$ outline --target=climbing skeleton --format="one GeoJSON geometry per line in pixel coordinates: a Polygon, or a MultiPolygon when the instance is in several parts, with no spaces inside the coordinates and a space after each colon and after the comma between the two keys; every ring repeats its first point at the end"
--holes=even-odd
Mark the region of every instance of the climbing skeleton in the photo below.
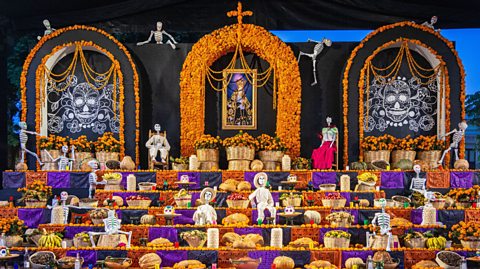
{"type": "Polygon", "coordinates": [[[149,43],[152,39],[153,36],[157,44],[163,44],[163,37],[164,33],[168,38],[172,39],[165,42],[168,44],[173,48],[171,49],[176,49],[175,43],[176,45],[177,43],[173,37],[173,36],[168,33],[164,30],[163,31],[163,26],[162,22],[157,22],[157,28],[155,31],[151,31],[149,38],[145,41],[136,43],[138,47],[139,46],[149,43]]]}
{"type": "MultiPolygon", "coordinates": [[[[391,218],[389,214],[385,212],[386,202],[384,198],[380,199],[380,203],[382,207],[382,212],[380,213],[375,213],[374,219],[372,220],[372,224],[375,228],[375,226],[379,226],[380,228],[380,234],[383,235],[387,235],[388,237],[386,249],[386,251],[390,251],[390,245],[392,238],[391,228],[390,224],[390,220],[391,218]]],[[[369,238],[369,236],[367,233],[367,238],[369,238]]],[[[375,237],[375,232],[373,234],[375,237]]]]}
{"type": "Polygon", "coordinates": [[[447,133],[440,138],[453,134],[452,138],[452,142],[448,148],[444,151],[441,158],[437,163],[442,164],[444,159],[445,155],[453,149],[454,149],[455,157],[455,161],[459,159],[458,152],[458,147],[463,137],[468,126],[466,122],[467,121],[463,121],[458,124],[458,126],[459,130],[455,129],[448,133],[447,133]]]}
{"type": "MultiPolygon", "coordinates": [[[[49,20],[45,19],[44,21],[43,19],[43,23],[46,29],[43,36],[49,35],[50,34],[57,29],[52,28],[50,23],[49,20]]],[[[41,36],[37,36],[37,39],[39,40],[43,37],[41,36]]]]}
{"type": "Polygon", "coordinates": [[[107,218],[103,219],[104,224],[105,228],[105,232],[88,232],[92,245],[92,247],[96,247],[96,245],[94,241],[94,236],[101,235],[107,235],[124,234],[128,236],[127,248],[129,248],[131,243],[131,238],[132,234],[131,230],[130,232],[121,231],[120,229],[121,225],[121,220],[117,219],[115,215],[115,211],[114,210],[110,210],[109,209],[107,218]]]}
{"type": "Polygon", "coordinates": [[[30,131],[27,130],[27,126],[26,122],[20,122],[19,125],[20,126],[19,137],[21,152],[21,156],[20,163],[24,163],[25,157],[25,151],[29,154],[34,156],[40,165],[40,166],[44,166],[37,154],[31,151],[26,148],[26,145],[28,141],[28,134],[33,134],[39,136],[40,136],[40,134],[36,132],[30,131]]]}
{"type": "Polygon", "coordinates": [[[71,158],[67,157],[68,150],[68,146],[62,146],[62,149],[63,155],[62,155],[55,159],[54,160],[50,153],[46,150],[44,150],[48,156],[52,161],[53,163],[58,162],[58,170],[63,171],[67,170],[67,166],[70,171],[73,166],[73,162],[75,161],[75,157],[74,146],[72,145],[71,149],[72,153],[71,154],[71,158]]]}
{"type": "Polygon", "coordinates": [[[435,30],[436,31],[440,31],[440,29],[435,29],[434,23],[435,25],[438,19],[438,17],[436,16],[432,16],[430,20],[430,22],[426,21],[421,24],[422,26],[426,26],[430,28],[435,30]]]}
{"type": "Polygon", "coordinates": [[[313,42],[318,43],[314,46],[313,53],[307,53],[300,51],[297,61],[299,62],[302,55],[308,57],[312,59],[313,67],[314,82],[310,85],[313,86],[317,84],[316,67],[316,57],[321,53],[325,46],[330,47],[332,43],[331,40],[327,39],[328,38],[323,38],[322,41],[317,41],[309,39],[308,40],[307,42],[313,42]]]}

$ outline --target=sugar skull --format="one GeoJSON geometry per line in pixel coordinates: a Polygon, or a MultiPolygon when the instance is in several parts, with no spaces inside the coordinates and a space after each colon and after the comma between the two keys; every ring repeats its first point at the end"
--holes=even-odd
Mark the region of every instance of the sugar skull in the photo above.
{"type": "Polygon", "coordinates": [[[295,210],[293,206],[288,206],[284,209],[284,213],[287,214],[291,214],[295,213],[295,210]]]}
{"type": "Polygon", "coordinates": [[[169,205],[165,207],[164,210],[164,214],[170,214],[168,215],[173,214],[175,213],[175,210],[173,206],[169,205]]]}
{"type": "Polygon", "coordinates": [[[62,201],[66,201],[68,198],[68,193],[66,191],[62,191],[60,195],[60,197],[62,201]]]}
{"type": "Polygon", "coordinates": [[[297,176],[295,175],[290,175],[287,177],[287,181],[290,182],[296,182],[297,180],[297,176]]]}
{"type": "Polygon", "coordinates": [[[188,183],[189,181],[189,176],[187,175],[182,175],[180,178],[180,182],[184,183],[188,183]]]}
{"type": "Polygon", "coordinates": [[[73,108],[76,116],[81,124],[85,124],[89,125],[96,119],[99,111],[100,106],[99,101],[100,95],[98,91],[90,88],[88,84],[84,82],[79,84],[74,88],[72,92],[73,102],[73,108]]]}
{"type": "Polygon", "coordinates": [[[383,105],[385,109],[386,116],[395,122],[401,122],[407,117],[409,112],[411,108],[411,91],[409,86],[406,81],[400,80],[393,80],[385,86],[383,105]]]}

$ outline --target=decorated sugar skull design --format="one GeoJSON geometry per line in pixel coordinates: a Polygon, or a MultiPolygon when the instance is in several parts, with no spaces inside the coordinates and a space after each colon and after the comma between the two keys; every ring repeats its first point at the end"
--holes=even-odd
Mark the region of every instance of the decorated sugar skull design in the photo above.
{"type": "Polygon", "coordinates": [[[437,99],[438,89],[435,78],[427,83],[423,82],[418,78],[413,76],[408,80],[404,77],[400,77],[387,79],[380,77],[374,78],[365,93],[366,99],[364,103],[364,129],[366,133],[372,132],[376,130],[383,132],[390,128],[400,128],[408,126],[409,130],[417,132],[420,130],[429,131],[435,127],[435,119],[437,112],[437,99]]]}
{"type": "Polygon", "coordinates": [[[287,214],[291,214],[295,213],[295,210],[293,206],[288,206],[284,209],[284,213],[287,214]]]}
{"type": "Polygon", "coordinates": [[[297,180],[297,176],[295,175],[290,175],[287,177],[287,181],[290,182],[296,182],[297,180]]]}
{"type": "Polygon", "coordinates": [[[7,255],[7,249],[5,247],[1,247],[0,250],[0,257],[6,257],[7,255]]]}
{"type": "Polygon", "coordinates": [[[164,210],[164,214],[174,214],[175,212],[175,210],[173,206],[169,205],[165,207],[164,210]]]}
{"type": "Polygon", "coordinates": [[[189,176],[187,175],[182,175],[180,178],[180,182],[184,183],[188,183],[189,181],[189,176]]]}
{"type": "Polygon", "coordinates": [[[88,125],[92,123],[94,119],[98,116],[99,108],[99,96],[100,98],[99,92],[89,87],[87,83],[80,83],[74,88],[72,93],[73,97],[74,110],[81,124],[86,124],[88,125]]]}

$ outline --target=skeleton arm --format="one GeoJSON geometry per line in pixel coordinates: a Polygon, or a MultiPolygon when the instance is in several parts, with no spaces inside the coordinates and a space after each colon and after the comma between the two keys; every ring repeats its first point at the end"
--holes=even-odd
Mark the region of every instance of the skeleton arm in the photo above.
{"type": "Polygon", "coordinates": [[[450,135],[458,131],[456,130],[458,129],[453,129],[453,130],[449,132],[444,134],[444,135],[441,136],[441,138],[445,138],[445,137],[450,135]]]}
{"type": "Polygon", "coordinates": [[[43,151],[44,151],[51,160],[53,163],[57,162],[59,161],[61,157],[59,157],[55,159],[54,159],[48,151],[44,149],[43,151]]]}
{"type": "Polygon", "coordinates": [[[164,147],[168,152],[170,149],[171,148],[167,139],[165,135],[164,140],[164,144],[163,142],[164,145],[164,147]]]}
{"type": "Polygon", "coordinates": [[[173,36],[166,32],[167,31],[162,30],[162,34],[164,34],[170,38],[174,44],[178,44],[177,43],[173,37],[173,36]]]}
{"type": "Polygon", "coordinates": [[[22,132],[26,132],[25,133],[34,135],[41,136],[39,133],[32,131],[25,130],[22,132]]]}
{"type": "Polygon", "coordinates": [[[310,39],[308,39],[307,42],[321,43],[323,41],[318,41],[310,39]]]}
{"type": "Polygon", "coordinates": [[[154,139],[154,136],[149,137],[151,138],[146,142],[146,146],[149,150],[153,145],[154,139]]]}
{"type": "Polygon", "coordinates": [[[151,31],[149,38],[145,41],[141,42],[139,42],[138,41],[137,46],[140,46],[148,43],[151,42],[152,38],[154,34],[154,31],[151,31]]]}

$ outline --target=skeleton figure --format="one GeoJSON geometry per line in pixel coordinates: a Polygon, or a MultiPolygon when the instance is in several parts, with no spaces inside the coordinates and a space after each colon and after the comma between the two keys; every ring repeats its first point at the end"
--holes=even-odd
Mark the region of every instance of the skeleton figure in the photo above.
{"type": "Polygon", "coordinates": [[[413,166],[413,170],[415,171],[416,175],[412,180],[410,185],[410,189],[412,192],[415,191],[425,194],[426,190],[426,178],[420,178],[421,166],[417,164],[413,166]]]}
{"type": "Polygon", "coordinates": [[[170,146],[166,137],[161,134],[160,133],[161,128],[160,124],[155,124],[154,129],[157,133],[151,137],[150,138],[146,143],[146,146],[149,150],[150,157],[152,162],[155,163],[158,152],[160,152],[161,162],[166,164],[166,160],[170,146]]]}
{"type": "Polygon", "coordinates": [[[216,224],[217,216],[215,209],[209,204],[209,203],[215,199],[216,193],[212,188],[207,188],[203,189],[200,195],[200,199],[203,203],[203,205],[199,206],[195,212],[193,216],[193,220],[194,220],[196,225],[216,224]]]}
{"type": "Polygon", "coordinates": [[[163,31],[163,26],[162,22],[157,22],[156,29],[155,31],[151,31],[149,38],[145,41],[136,43],[138,47],[139,46],[149,43],[152,39],[152,37],[154,37],[156,44],[163,44],[163,37],[164,33],[168,38],[172,39],[165,42],[168,44],[173,48],[171,49],[176,49],[175,43],[176,45],[177,43],[173,37],[173,36],[168,33],[164,30],[163,31]]]}
{"type": "Polygon", "coordinates": [[[24,163],[25,159],[25,151],[29,154],[34,156],[40,165],[41,167],[43,164],[37,154],[31,151],[26,148],[26,145],[28,141],[28,134],[33,134],[39,136],[40,136],[40,134],[36,132],[30,131],[27,130],[27,126],[26,122],[19,122],[20,131],[19,132],[19,138],[20,144],[21,156],[20,163],[24,163]]]}
{"type": "Polygon", "coordinates": [[[104,224],[105,228],[105,232],[88,232],[91,242],[93,247],[97,247],[94,241],[94,236],[101,235],[107,235],[124,234],[128,236],[127,248],[129,248],[131,243],[131,238],[132,234],[131,230],[130,232],[120,231],[121,225],[121,220],[116,217],[115,215],[115,211],[114,210],[110,210],[109,209],[107,218],[103,219],[104,224]]]}
{"type": "Polygon", "coordinates": [[[254,198],[256,201],[258,216],[257,223],[260,219],[263,223],[265,217],[264,212],[265,209],[268,209],[272,218],[273,216],[273,224],[275,224],[276,209],[274,206],[274,201],[269,189],[265,188],[268,180],[267,173],[261,172],[256,174],[254,178],[254,183],[256,190],[248,197],[252,204],[252,208],[256,207],[255,206],[254,198]]]}
{"type": "MultiPolygon", "coordinates": [[[[392,238],[392,236],[390,224],[390,220],[391,218],[389,214],[385,212],[386,202],[386,200],[382,198],[381,200],[380,198],[380,203],[382,207],[382,212],[380,213],[375,213],[374,219],[372,220],[372,224],[375,228],[375,226],[379,226],[380,228],[380,234],[383,235],[387,235],[388,237],[386,251],[390,251],[390,245],[392,238]]],[[[375,236],[375,231],[374,234],[375,236]]]]}
{"type": "Polygon", "coordinates": [[[68,146],[62,146],[62,149],[63,155],[59,156],[57,159],[53,159],[53,158],[48,151],[44,150],[51,160],[58,163],[58,169],[61,171],[70,170],[73,166],[73,162],[75,161],[75,157],[74,146],[72,145],[71,149],[72,153],[71,154],[71,158],[69,158],[65,155],[68,153],[68,146]]]}
{"type": "Polygon", "coordinates": [[[440,29],[435,29],[434,24],[436,24],[436,23],[438,19],[438,17],[436,16],[432,16],[430,20],[430,22],[426,21],[421,24],[422,26],[426,26],[437,31],[440,31],[440,29]]]}
{"type": "MultiPolygon", "coordinates": [[[[50,24],[49,20],[45,19],[44,21],[43,19],[43,23],[46,29],[44,32],[44,36],[51,34],[52,32],[56,30],[57,29],[52,28],[50,24]]],[[[37,39],[39,40],[43,37],[41,36],[37,36],[37,39]]]]}
{"type": "Polygon", "coordinates": [[[463,137],[468,126],[466,122],[467,121],[463,121],[458,124],[458,129],[459,130],[455,129],[450,132],[445,134],[446,135],[441,136],[442,139],[447,136],[453,134],[452,138],[452,142],[448,148],[444,151],[441,158],[438,162],[439,164],[443,163],[443,162],[445,155],[453,149],[455,154],[455,161],[459,159],[458,152],[459,143],[460,143],[463,137]]]}
{"type": "Polygon", "coordinates": [[[175,210],[173,206],[169,205],[165,207],[164,210],[164,214],[170,215],[171,214],[175,214],[175,210]]]}
{"type": "Polygon", "coordinates": [[[295,213],[295,210],[293,206],[288,206],[284,209],[284,213],[287,214],[291,214],[295,213]]]}
{"type": "Polygon", "coordinates": [[[66,202],[68,198],[68,193],[66,191],[62,191],[64,192],[61,192],[60,196],[62,203],[63,212],[64,218],[64,224],[67,224],[68,222],[69,211],[69,207],[66,204],[66,202]]]}
{"type": "Polygon", "coordinates": [[[313,86],[317,84],[316,67],[316,57],[321,53],[325,46],[330,47],[332,43],[331,40],[327,39],[328,38],[323,38],[322,41],[317,41],[309,39],[308,40],[307,42],[313,42],[318,43],[314,46],[313,53],[307,53],[300,51],[297,61],[299,62],[302,55],[308,57],[312,59],[313,67],[314,82],[310,85],[313,86]]]}
{"type": "Polygon", "coordinates": [[[101,184],[106,184],[106,181],[104,180],[100,182],[97,182],[97,178],[96,171],[100,170],[99,169],[99,164],[97,160],[92,160],[88,162],[88,166],[92,168],[92,172],[89,173],[89,198],[93,198],[96,189],[96,185],[101,184]]]}

